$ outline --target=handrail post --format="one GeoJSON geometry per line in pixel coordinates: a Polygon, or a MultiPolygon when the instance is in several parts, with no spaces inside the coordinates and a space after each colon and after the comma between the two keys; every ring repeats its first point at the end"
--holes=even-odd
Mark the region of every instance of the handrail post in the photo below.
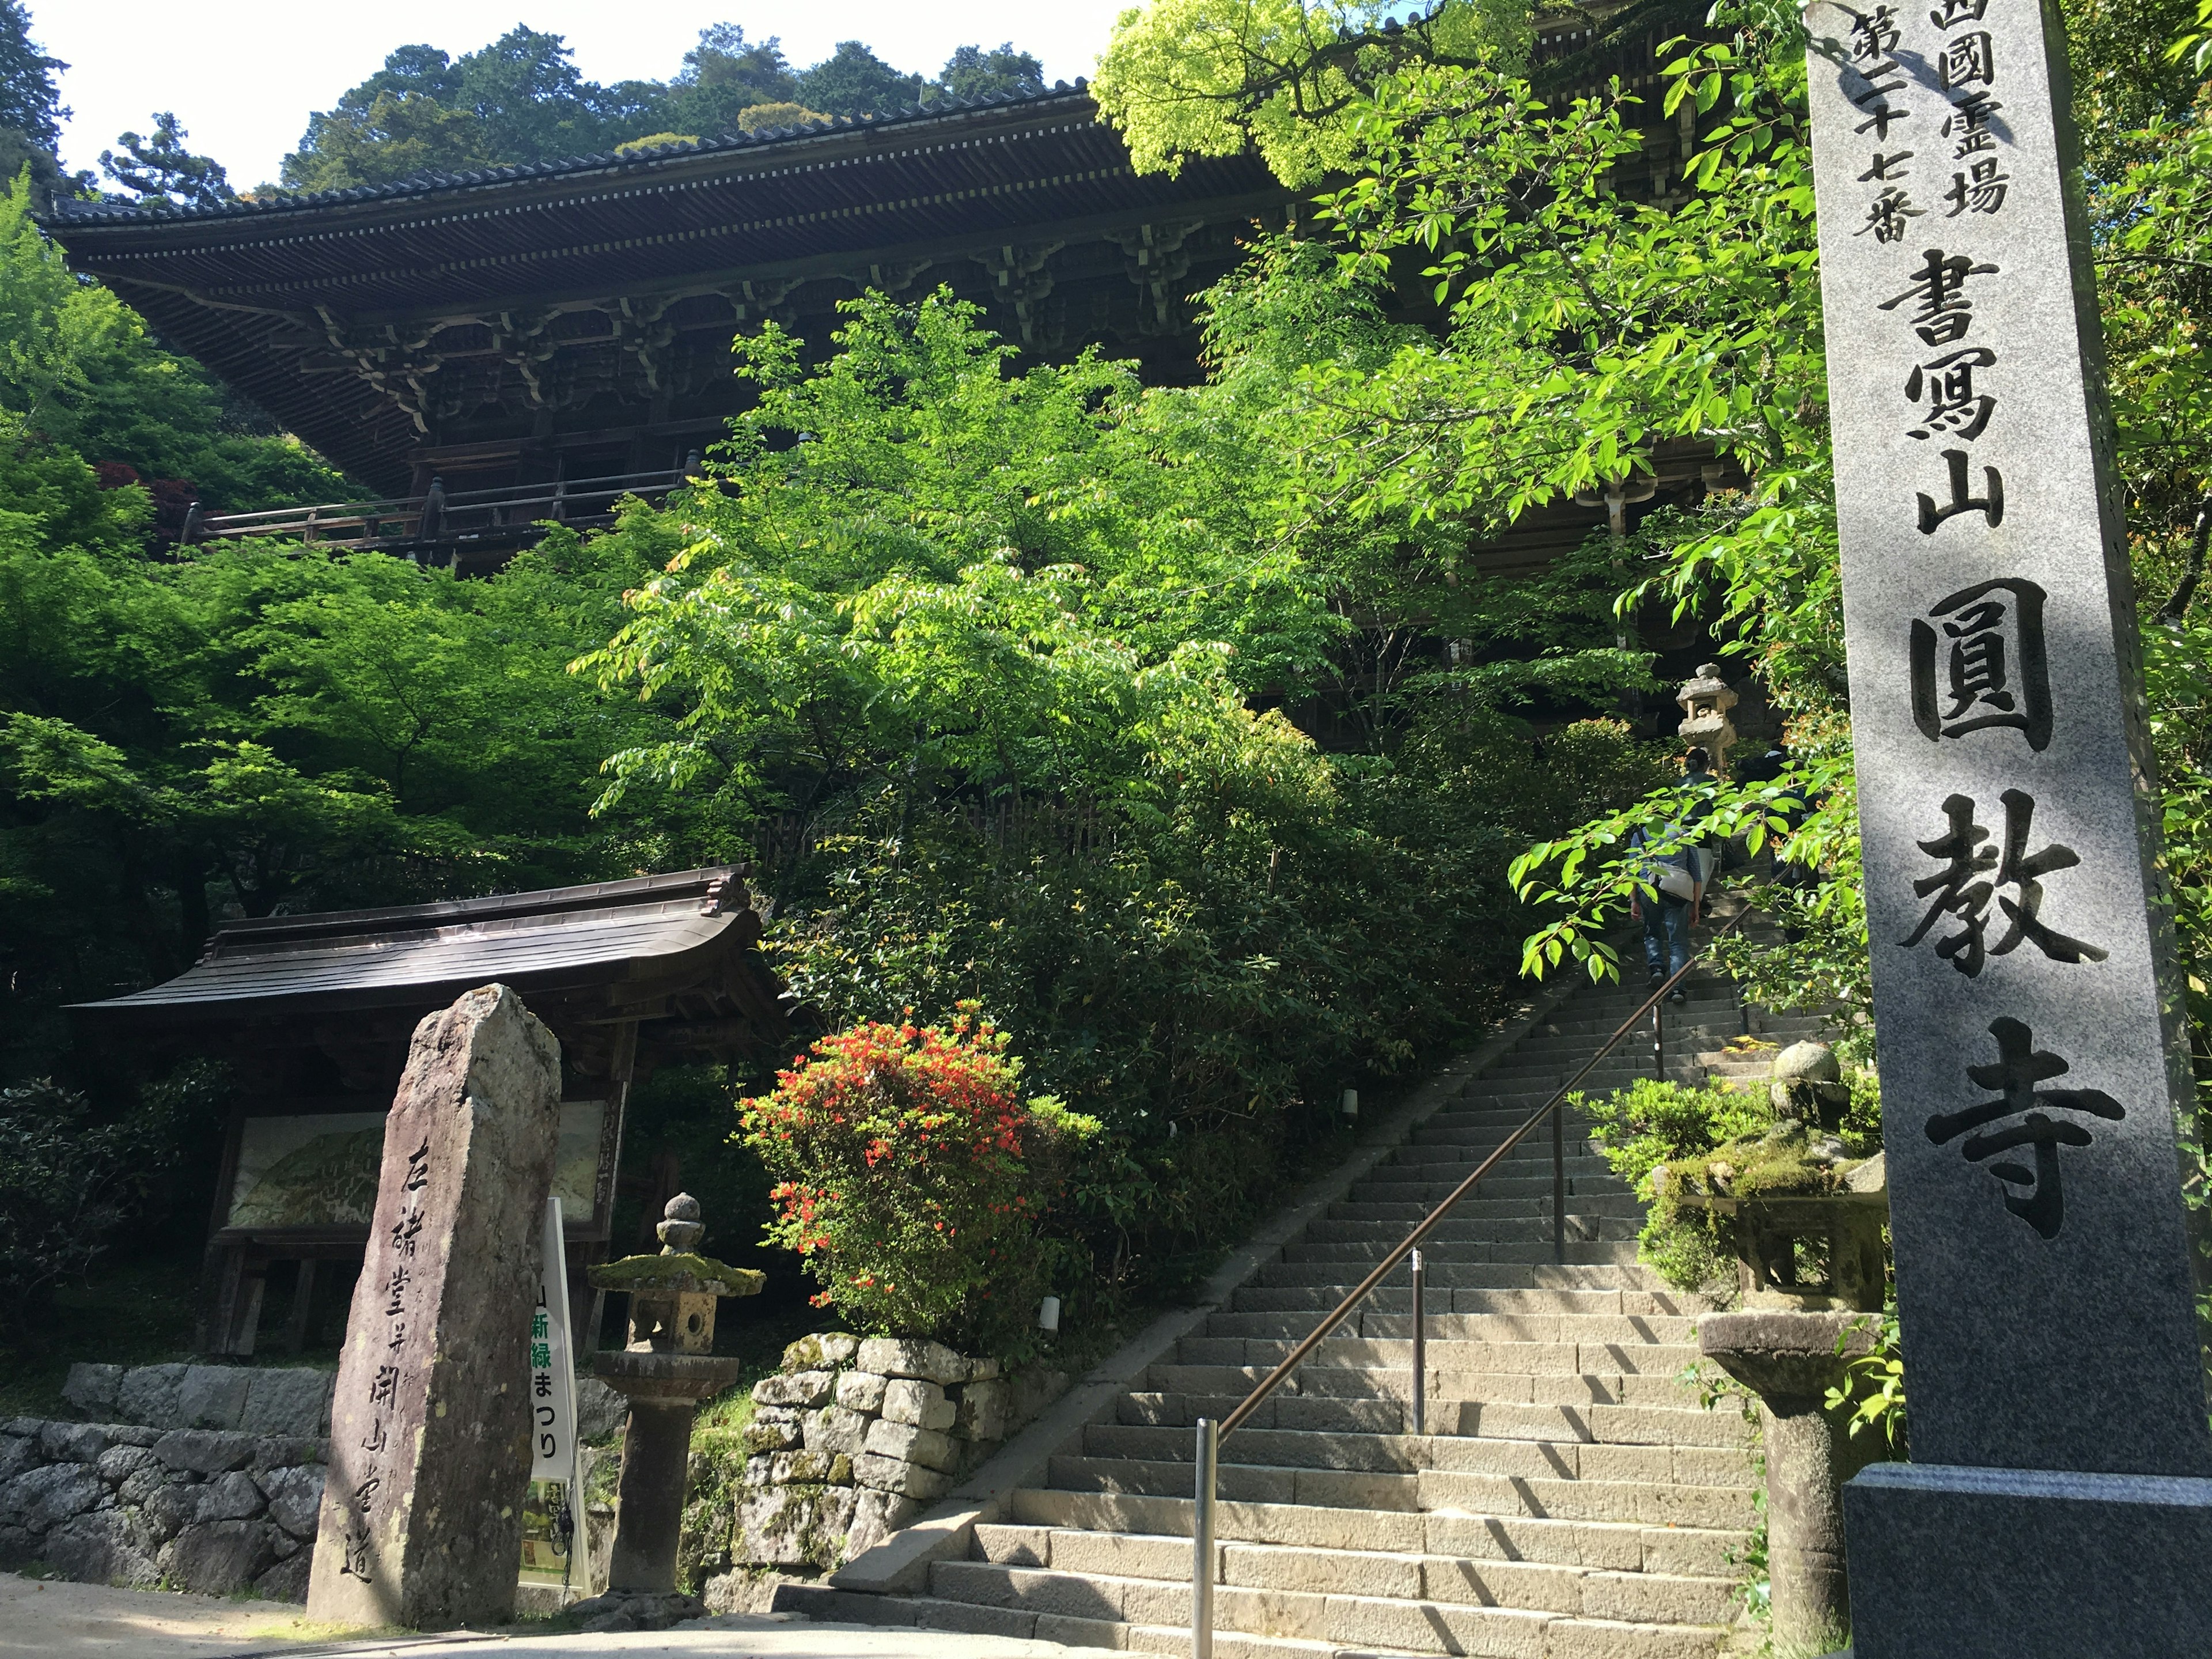
{"type": "Polygon", "coordinates": [[[1565,1265],[1567,1260],[1566,1245],[1564,1103],[1554,1105],[1552,1114],[1552,1139],[1553,1239],[1556,1263],[1565,1265]]]}
{"type": "Polygon", "coordinates": [[[1416,1247],[1411,1253],[1413,1310],[1413,1433],[1417,1437],[1425,1435],[1425,1261],[1423,1252],[1416,1247]]]}
{"type": "Polygon", "coordinates": [[[1214,1548],[1216,1487],[1217,1423],[1201,1417],[1196,1422],[1195,1488],[1193,1534],[1192,1627],[1192,1659],[1212,1659],[1214,1548]]]}
{"type": "Polygon", "coordinates": [[[1663,1016],[1664,1001],[1654,1002],[1652,1009],[1652,1045],[1655,1080],[1666,1081],[1664,1053],[1663,1016]]]}

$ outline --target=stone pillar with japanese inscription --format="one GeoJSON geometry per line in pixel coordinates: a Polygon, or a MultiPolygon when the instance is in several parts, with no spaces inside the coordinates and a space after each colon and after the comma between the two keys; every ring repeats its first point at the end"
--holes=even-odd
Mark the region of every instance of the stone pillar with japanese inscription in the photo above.
{"type": "Polygon", "coordinates": [[[2201,1650],[2212,1627],[2212,1459],[2178,1161],[2177,1124],[2190,1099],[2166,894],[2159,874],[2132,598],[2102,397],[2100,346],[2058,10],[2037,0],[1921,0],[1856,9],[1824,0],[1805,12],[1850,689],[1912,1461],[1860,1474],[1845,1495],[1856,1659],[2160,1654],[2201,1650]]]}
{"type": "Polygon", "coordinates": [[[561,1087],[558,1043],[507,987],[495,984],[473,991],[419,1024],[386,1127],[377,1205],[363,1268],[354,1295],[331,1411],[331,1449],[310,1580],[308,1616],[331,1624],[425,1627],[508,1620],[515,1605],[522,1505],[532,1466],[526,1349],[538,1296],[541,1224],[556,1166],[561,1087]]]}

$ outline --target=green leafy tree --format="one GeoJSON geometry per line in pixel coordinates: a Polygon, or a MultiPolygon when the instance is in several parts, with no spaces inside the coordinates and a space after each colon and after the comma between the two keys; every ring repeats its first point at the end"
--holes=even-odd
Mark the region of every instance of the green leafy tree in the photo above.
{"type": "Polygon", "coordinates": [[[395,181],[421,172],[549,161],[601,151],[650,131],[670,130],[665,88],[655,82],[628,82],[608,87],[583,79],[562,37],[520,25],[483,47],[455,59],[428,46],[402,46],[388,56],[380,71],[345,93],[331,110],[313,114],[298,149],[283,158],[282,185],[297,190],[320,191],[395,181]]]}
{"type": "Polygon", "coordinates": [[[935,92],[948,99],[972,100],[994,94],[1014,94],[1042,85],[1042,64],[1030,53],[1016,52],[1009,41],[990,51],[974,45],[957,47],[932,85],[935,92]]]}
{"type": "Polygon", "coordinates": [[[798,85],[776,36],[757,43],[749,41],[740,26],[720,22],[701,31],[698,44],[685,55],[682,69],[670,83],[665,107],[670,122],[684,130],[709,136],[745,130],[740,118],[748,111],[764,106],[793,106],[798,85]]]}
{"type": "Polygon", "coordinates": [[[901,73],[884,62],[860,40],[837,42],[831,56],[800,72],[797,77],[795,100],[808,107],[837,116],[888,115],[921,100],[924,82],[921,76],[901,73]]]}

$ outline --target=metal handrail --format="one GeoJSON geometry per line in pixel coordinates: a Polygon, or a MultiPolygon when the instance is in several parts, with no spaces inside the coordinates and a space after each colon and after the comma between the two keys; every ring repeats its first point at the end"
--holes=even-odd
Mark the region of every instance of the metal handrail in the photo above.
{"type": "MultiPolygon", "coordinates": [[[[1198,1484],[1194,1535],[1193,1659],[1212,1659],[1212,1595],[1197,1588],[1211,1582],[1214,1475],[1219,1441],[1244,1424],[1259,1407],[1410,1253],[1418,1256],[1418,1248],[1459,1202],[1469,1195],[1494,1167],[1548,1116],[1553,1125],[1554,1247],[1562,1262],[1565,1258],[1564,1103],[1583,1079],[1650,1015],[1654,1020],[1656,1049],[1663,1062],[1663,1036],[1657,1024],[1661,1005],[1677,986],[1753,913],[1747,902],[1705,946],[1658,986],[1565,1083],[1516,1127],[1369,1273],[1266,1378],[1218,1424],[1202,1418],[1196,1422],[1198,1484]]],[[[1417,1365],[1423,1362],[1420,1297],[1424,1273],[1416,1265],[1415,1346],[1417,1365]]],[[[1425,1426],[1425,1378],[1417,1371],[1414,1382],[1417,1433],[1425,1426]]]]}

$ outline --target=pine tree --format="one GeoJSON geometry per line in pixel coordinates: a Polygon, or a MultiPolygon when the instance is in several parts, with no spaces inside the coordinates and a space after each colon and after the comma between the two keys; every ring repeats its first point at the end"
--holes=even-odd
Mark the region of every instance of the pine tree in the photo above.
{"type": "Polygon", "coordinates": [[[40,148],[52,152],[58,149],[59,121],[70,112],[61,106],[55,75],[70,65],[45,54],[30,38],[30,15],[21,0],[0,0],[0,128],[19,131],[40,148]]]}

